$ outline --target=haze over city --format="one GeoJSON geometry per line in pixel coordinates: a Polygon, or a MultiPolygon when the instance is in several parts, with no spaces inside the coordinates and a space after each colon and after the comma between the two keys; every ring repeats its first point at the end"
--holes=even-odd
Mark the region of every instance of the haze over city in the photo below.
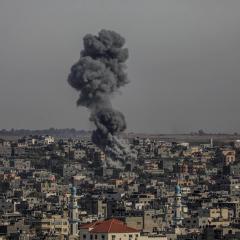
{"type": "Polygon", "coordinates": [[[40,0],[0,0],[0,223],[0,240],[235,240],[240,238],[240,113],[238,107],[240,100],[240,26],[240,0],[117,0],[40,0]]]}
{"type": "Polygon", "coordinates": [[[1,116],[0,128],[22,128],[39,129],[53,127],[62,128],[93,129],[88,120],[90,114],[86,109],[75,107],[76,92],[68,86],[67,79],[71,65],[79,59],[80,52],[83,47],[82,39],[86,33],[96,34],[102,28],[115,30],[125,37],[130,56],[127,62],[127,71],[131,83],[114,96],[112,101],[115,108],[120,110],[125,114],[128,126],[127,131],[159,133],[178,133],[196,131],[200,129],[211,132],[240,132],[240,113],[238,109],[240,80],[239,64],[240,56],[240,17],[239,12],[240,2],[231,0],[190,1],[158,0],[144,1],[140,0],[120,1],[103,0],[99,1],[65,1],[59,0],[45,1],[33,1],[29,0],[15,1],[1,0],[0,5],[0,105],[1,116]]]}

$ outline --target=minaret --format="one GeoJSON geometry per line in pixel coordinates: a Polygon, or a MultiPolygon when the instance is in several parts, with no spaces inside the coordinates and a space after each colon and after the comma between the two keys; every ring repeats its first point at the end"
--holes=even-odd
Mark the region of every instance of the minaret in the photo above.
{"type": "Polygon", "coordinates": [[[210,141],[210,148],[213,148],[213,138],[211,138],[210,141]]]}
{"type": "Polygon", "coordinates": [[[182,214],[182,210],[181,193],[181,189],[179,185],[176,185],[175,190],[175,197],[174,214],[174,225],[177,227],[181,225],[182,225],[182,221],[183,219],[182,214]]]}
{"type": "Polygon", "coordinates": [[[70,235],[78,236],[78,223],[79,219],[78,212],[78,207],[76,197],[76,189],[73,185],[71,188],[71,194],[69,208],[69,217],[70,231],[70,235]]]}

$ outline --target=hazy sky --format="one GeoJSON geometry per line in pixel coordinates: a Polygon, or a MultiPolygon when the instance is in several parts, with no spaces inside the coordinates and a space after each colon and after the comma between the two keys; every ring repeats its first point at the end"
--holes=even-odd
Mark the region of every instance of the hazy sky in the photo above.
{"type": "Polygon", "coordinates": [[[37,129],[53,127],[59,128],[66,127],[74,127],[78,129],[88,129],[92,127],[88,120],[88,111],[84,108],[77,108],[75,103],[78,97],[78,93],[68,85],[66,80],[71,66],[79,59],[79,53],[82,48],[82,38],[87,33],[95,34],[103,28],[117,31],[125,37],[130,54],[128,62],[128,72],[131,83],[121,90],[121,94],[115,96],[113,100],[114,107],[125,114],[128,124],[128,131],[168,133],[196,131],[200,129],[213,132],[240,132],[240,112],[239,108],[240,96],[240,0],[234,0],[53,0],[0,0],[0,128],[26,128],[37,129]]]}

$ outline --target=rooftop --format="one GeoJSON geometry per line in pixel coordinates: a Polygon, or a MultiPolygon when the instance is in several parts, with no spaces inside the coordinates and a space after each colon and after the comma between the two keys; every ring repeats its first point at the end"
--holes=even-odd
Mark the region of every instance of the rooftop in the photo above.
{"type": "Polygon", "coordinates": [[[98,221],[93,223],[85,224],[79,227],[84,229],[88,228],[91,233],[130,233],[139,232],[138,230],[127,226],[125,223],[119,220],[115,219],[108,219],[110,220],[102,221],[103,222],[98,221]]]}

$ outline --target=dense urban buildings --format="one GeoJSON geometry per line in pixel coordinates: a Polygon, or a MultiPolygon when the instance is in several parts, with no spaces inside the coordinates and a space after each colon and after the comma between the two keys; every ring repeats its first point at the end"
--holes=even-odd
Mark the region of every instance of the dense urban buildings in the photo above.
{"type": "Polygon", "coordinates": [[[122,168],[113,168],[104,164],[106,157],[104,153],[93,144],[88,137],[78,138],[65,138],[38,135],[34,136],[19,137],[11,140],[3,138],[0,142],[0,239],[70,239],[93,240],[130,240],[225,239],[240,239],[240,141],[216,142],[212,139],[202,143],[178,141],[174,142],[152,137],[131,137],[125,140],[137,153],[137,159],[122,168]]]}

